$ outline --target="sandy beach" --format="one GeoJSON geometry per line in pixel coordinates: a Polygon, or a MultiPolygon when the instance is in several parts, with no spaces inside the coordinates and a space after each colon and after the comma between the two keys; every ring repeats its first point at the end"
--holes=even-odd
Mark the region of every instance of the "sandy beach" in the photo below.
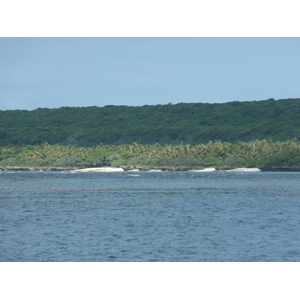
{"type": "Polygon", "coordinates": [[[227,172],[258,172],[262,171],[258,168],[237,168],[235,169],[227,170],[227,172]]]}

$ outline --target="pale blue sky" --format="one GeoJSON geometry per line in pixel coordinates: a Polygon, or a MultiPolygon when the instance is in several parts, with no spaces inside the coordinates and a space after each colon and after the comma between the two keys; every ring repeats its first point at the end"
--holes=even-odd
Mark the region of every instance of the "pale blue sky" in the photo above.
{"type": "Polygon", "coordinates": [[[17,109],[33,110],[39,107],[56,108],[63,106],[86,106],[123,105],[136,106],[186,102],[220,103],[231,101],[247,101],[268,99],[295,98],[300,97],[300,38],[189,38],[0,38],[0,110],[17,109]]]}

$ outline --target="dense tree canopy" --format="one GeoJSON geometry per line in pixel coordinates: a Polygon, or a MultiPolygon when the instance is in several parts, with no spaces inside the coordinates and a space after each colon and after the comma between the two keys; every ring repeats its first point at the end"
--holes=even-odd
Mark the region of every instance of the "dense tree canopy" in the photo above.
{"type": "Polygon", "coordinates": [[[234,143],[238,141],[247,142],[254,140],[270,139],[274,141],[284,141],[295,138],[300,139],[300,99],[284,99],[278,100],[271,99],[259,101],[241,102],[236,101],[220,104],[196,103],[186,103],[135,107],[125,106],[85,107],[63,107],[55,109],[40,108],[32,111],[20,110],[14,110],[0,111],[0,147],[13,146],[40,145],[46,142],[50,144],[71,145],[90,147],[102,143],[108,145],[118,145],[135,143],[142,144],[152,144],[195,145],[212,141],[218,141],[234,143]]]}

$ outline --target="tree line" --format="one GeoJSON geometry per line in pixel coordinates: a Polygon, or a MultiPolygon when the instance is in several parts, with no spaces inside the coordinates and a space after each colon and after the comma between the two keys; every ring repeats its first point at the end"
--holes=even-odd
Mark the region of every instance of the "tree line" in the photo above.
{"type": "Polygon", "coordinates": [[[51,145],[47,143],[22,147],[4,147],[0,148],[0,166],[22,166],[26,167],[30,166],[47,167],[67,167],[78,168],[111,166],[120,167],[124,166],[139,167],[161,167],[176,168],[181,167],[196,168],[215,167],[221,169],[244,167],[256,167],[264,169],[287,168],[294,170],[300,169],[300,142],[295,138],[284,142],[267,140],[254,140],[247,142],[240,141],[233,143],[218,141],[194,145],[187,144],[175,145],[169,144],[163,145],[157,144],[140,144],[136,143],[117,145],[108,145],[100,144],[96,146],[88,147],[80,147],[72,145],[65,146],[57,144],[51,145]]]}

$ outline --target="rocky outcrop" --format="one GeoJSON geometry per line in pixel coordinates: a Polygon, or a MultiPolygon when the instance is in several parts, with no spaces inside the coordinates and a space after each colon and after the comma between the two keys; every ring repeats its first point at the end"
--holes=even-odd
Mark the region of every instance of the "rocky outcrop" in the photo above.
{"type": "Polygon", "coordinates": [[[32,172],[39,172],[60,171],[71,171],[76,169],[70,168],[52,167],[16,167],[8,166],[6,167],[0,167],[0,171],[5,172],[19,172],[23,171],[32,172]]]}
{"type": "Polygon", "coordinates": [[[124,170],[123,168],[111,167],[101,167],[99,168],[91,168],[79,169],[73,170],[76,172],[123,172],[124,170]]]}

